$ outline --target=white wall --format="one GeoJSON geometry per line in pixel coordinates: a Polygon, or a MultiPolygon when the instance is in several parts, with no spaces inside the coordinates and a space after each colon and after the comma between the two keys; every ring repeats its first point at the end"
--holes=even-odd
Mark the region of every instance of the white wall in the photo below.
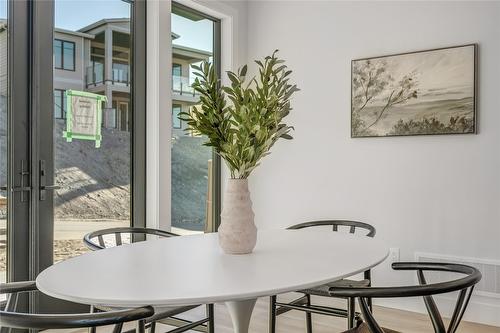
{"type": "Polygon", "coordinates": [[[146,125],[147,129],[146,138],[146,226],[152,228],[158,228],[170,231],[171,218],[171,150],[164,147],[170,147],[171,133],[171,103],[172,63],[171,26],[171,1],[147,1],[147,92],[146,96],[147,110],[146,125]]]}
{"type": "MultiPolygon", "coordinates": [[[[415,251],[500,260],[500,82],[500,2],[409,2],[393,3],[379,2],[251,1],[248,6],[248,62],[269,54],[277,47],[294,73],[294,79],[302,90],[296,95],[288,122],[296,127],[293,141],[280,142],[251,177],[251,189],[258,228],[283,227],[306,220],[326,218],[345,218],[365,221],[376,226],[378,238],[385,240],[388,246],[401,248],[401,260],[413,260],[415,251]],[[479,43],[479,135],[463,135],[350,139],[350,61],[357,58],[464,44],[479,43]]],[[[375,283],[414,283],[413,275],[391,272],[388,264],[384,264],[375,271],[375,283]]],[[[499,308],[489,306],[481,316],[474,303],[468,314],[470,319],[500,325],[499,308]]],[[[390,304],[416,310],[419,303],[403,301],[390,304]]]]}

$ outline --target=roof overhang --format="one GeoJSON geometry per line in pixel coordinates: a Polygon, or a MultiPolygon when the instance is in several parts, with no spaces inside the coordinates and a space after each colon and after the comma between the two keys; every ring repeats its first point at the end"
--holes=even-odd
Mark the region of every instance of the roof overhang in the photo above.
{"type": "Polygon", "coordinates": [[[127,18],[109,18],[107,19],[103,19],[86,26],[78,30],[79,32],[83,32],[84,33],[94,29],[102,25],[113,23],[129,23],[131,19],[127,18]]]}
{"type": "Polygon", "coordinates": [[[96,37],[92,34],[89,34],[77,31],[73,31],[59,28],[55,28],[54,31],[58,33],[59,33],[81,37],[89,39],[93,39],[96,37]]]}
{"type": "Polygon", "coordinates": [[[200,61],[207,60],[212,56],[212,53],[207,51],[201,50],[196,49],[178,45],[173,45],[172,48],[173,53],[175,58],[182,59],[187,61],[190,63],[195,63],[200,61]]]}

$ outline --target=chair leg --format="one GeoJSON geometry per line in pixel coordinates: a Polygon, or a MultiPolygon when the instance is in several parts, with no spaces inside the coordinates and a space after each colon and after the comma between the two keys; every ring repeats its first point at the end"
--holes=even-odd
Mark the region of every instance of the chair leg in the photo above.
{"type": "Polygon", "coordinates": [[[276,331],[276,296],[274,295],[275,296],[270,296],[270,300],[269,317],[269,333],[275,333],[276,331]]]}
{"type": "Polygon", "coordinates": [[[347,315],[348,325],[348,329],[350,329],[354,328],[355,322],[355,299],[353,298],[348,298],[347,301],[347,315]]]}
{"type": "Polygon", "coordinates": [[[136,332],[139,333],[145,333],[145,322],[144,320],[141,320],[137,321],[137,327],[136,332]]]}
{"type": "MultiPolygon", "coordinates": [[[[92,304],[90,307],[90,313],[94,313],[97,312],[94,306],[92,304]]],[[[89,333],[96,333],[96,327],[92,327],[90,328],[89,329],[89,333]]]]}
{"type": "Polygon", "coordinates": [[[115,324],[115,325],[112,332],[115,333],[121,333],[123,328],[123,323],[118,323],[120,324],[115,324]]]}
{"type": "Polygon", "coordinates": [[[215,331],[214,311],[214,304],[207,304],[206,308],[207,312],[208,320],[209,318],[208,325],[208,333],[214,333],[215,331]]]}
{"type": "Polygon", "coordinates": [[[363,321],[360,315],[355,315],[355,327],[359,327],[363,322],[363,321]]]}
{"type": "MultiPolygon", "coordinates": [[[[308,333],[312,333],[312,315],[310,312],[306,312],[306,332],[308,333]]],[[[307,300],[307,306],[310,307],[311,305],[311,297],[308,293],[306,296],[307,300]]]]}
{"type": "MultiPolygon", "coordinates": [[[[364,272],[364,279],[366,279],[370,281],[368,286],[371,286],[371,270],[368,270],[364,272]]],[[[368,302],[369,309],[372,314],[373,312],[372,304],[372,300],[371,298],[367,298],[368,302]]]]}

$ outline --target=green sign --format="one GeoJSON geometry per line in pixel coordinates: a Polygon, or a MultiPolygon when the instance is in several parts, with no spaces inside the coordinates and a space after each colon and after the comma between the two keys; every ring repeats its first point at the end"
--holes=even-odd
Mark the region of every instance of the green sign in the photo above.
{"type": "Polygon", "coordinates": [[[63,137],[65,137],[68,143],[75,139],[90,140],[95,141],[95,147],[99,149],[102,139],[101,133],[102,111],[102,102],[106,102],[107,100],[106,96],[80,91],[68,90],[65,92],[66,98],[67,111],[66,124],[66,131],[63,131],[63,137]]]}

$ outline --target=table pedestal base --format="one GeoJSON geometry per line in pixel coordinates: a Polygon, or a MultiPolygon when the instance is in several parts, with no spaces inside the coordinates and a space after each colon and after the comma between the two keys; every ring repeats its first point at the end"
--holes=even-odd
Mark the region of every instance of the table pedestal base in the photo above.
{"type": "Polygon", "coordinates": [[[257,299],[249,299],[251,300],[235,301],[231,301],[225,302],[231,317],[235,333],[248,333],[251,316],[257,299]]]}

